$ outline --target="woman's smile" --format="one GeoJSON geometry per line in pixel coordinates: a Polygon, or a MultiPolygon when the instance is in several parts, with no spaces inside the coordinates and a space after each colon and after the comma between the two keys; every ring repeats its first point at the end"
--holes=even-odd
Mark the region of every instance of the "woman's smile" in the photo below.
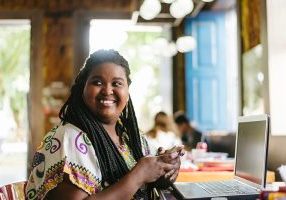
{"type": "Polygon", "coordinates": [[[116,104],[116,100],[110,99],[100,99],[99,101],[102,106],[110,107],[115,105],[113,104],[116,104]]]}

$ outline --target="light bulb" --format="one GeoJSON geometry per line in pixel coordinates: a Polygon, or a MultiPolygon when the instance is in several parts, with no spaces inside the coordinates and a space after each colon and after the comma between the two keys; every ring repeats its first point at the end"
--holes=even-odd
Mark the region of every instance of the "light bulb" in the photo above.
{"type": "Polygon", "coordinates": [[[159,0],[145,0],[141,6],[139,12],[141,17],[146,20],[150,20],[153,19],[160,13],[161,9],[161,2],[160,4],[159,0]]]}
{"type": "Polygon", "coordinates": [[[177,48],[179,52],[184,53],[190,51],[191,51],[196,47],[196,43],[195,39],[191,36],[181,36],[183,37],[179,37],[176,42],[177,48]]]}
{"type": "Polygon", "coordinates": [[[160,0],[164,3],[170,4],[174,2],[176,0],[160,0]]]}
{"type": "Polygon", "coordinates": [[[173,2],[170,7],[170,14],[175,18],[182,18],[191,13],[194,7],[194,4],[192,0],[178,0],[174,2],[173,2]]]}
{"type": "Polygon", "coordinates": [[[178,51],[176,46],[175,42],[170,42],[167,47],[167,49],[163,51],[163,55],[167,57],[171,57],[176,55],[178,51]]]}
{"type": "Polygon", "coordinates": [[[152,46],[154,53],[158,55],[162,54],[162,52],[166,50],[168,46],[168,40],[166,38],[160,37],[161,38],[157,38],[153,43],[152,46]]]}

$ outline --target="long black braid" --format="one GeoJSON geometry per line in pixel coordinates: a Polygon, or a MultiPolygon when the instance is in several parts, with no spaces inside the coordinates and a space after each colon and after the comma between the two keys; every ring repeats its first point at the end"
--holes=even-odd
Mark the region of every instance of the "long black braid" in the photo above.
{"type": "MultiPolygon", "coordinates": [[[[132,83],[129,77],[130,73],[128,62],[116,51],[112,50],[99,50],[90,55],[86,61],[84,66],[79,72],[71,89],[71,94],[63,106],[60,111],[59,116],[63,123],[70,123],[76,126],[86,133],[92,144],[98,159],[100,168],[102,175],[102,186],[106,182],[109,184],[113,184],[126,174],[129,170],[123,158],[119,152],[116,146],[112,141],[107,132],[103,127],[99,120],[92,113],[87,107],[84,102],[82,96],[85,84],[92,69],[103,63],[110,62],[122,66],[125,70],[128,84],[132,83]]],[[[131,150],[136,161],[143,157],[140,135],[136,117],[131,99],[130,97],[128,103],[124,109],[120,117],[120,119],[129,138],[128,145],[131,150]]]]}

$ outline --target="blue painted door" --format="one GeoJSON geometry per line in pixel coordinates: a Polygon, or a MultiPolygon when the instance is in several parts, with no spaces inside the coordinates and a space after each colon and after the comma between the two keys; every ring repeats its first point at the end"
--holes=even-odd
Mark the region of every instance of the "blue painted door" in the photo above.
{"type": "Polygon", "coordinates": [[[195,122],[198,128],[203,131],[212,130],[223,130],[227,129],[226,110],[226,69],[225,46],[225,17],[224,13],[218,12],[202,12],[195,18],[187,18],[185,22],[185,35],[191,35],[196,39],[197,47],[191,52],[185,54],[185,62],[186,72],[185,76],[186,80],[186,99],[187,113],[191,120],[195,122]]]}

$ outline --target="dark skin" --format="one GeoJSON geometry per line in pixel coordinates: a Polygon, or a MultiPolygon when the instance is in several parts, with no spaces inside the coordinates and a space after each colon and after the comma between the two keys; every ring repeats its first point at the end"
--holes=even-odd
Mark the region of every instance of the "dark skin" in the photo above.
{"type": "Polygon", "coordinates": [[[170,149],[166,150],[163,148],[162,147],[158,148],[158,155],[162,155],[166,154],[170,156],[171,158],[171,160],[168,156],[167,159],[163,161],[169,163],[171,164],[174,164],[176,166],[175,169],[172,170],[168,172],[164,175],[165,179],[170,181],[174,183],[179,173],[179,171],[181,163],[180,157],[184,155],[185,154],[184,145],[180,145],[175,147],[174,147],[170,149]]]}
{"type": "MultiPolygon", "coordinates": [[[[95,194],[90,195],[86,192],[75,185],[70,181],[68,175],[64,175],[64,180],[55,188],[48,192],[46,199],[60,200],[65,199],[75,200],[86,199],[122,200],[126,199],[127,200],[131,199],[138,189],[144,185],[155,181],[163,176],[173,182],[177,177],[180,165],[180,157],[177,151],[172,153],[163,151],[160,151],[158,156],[150,156],[142,157],[130,171],[116,183],[105,189],[95,194]]],[[[99,119],[112,140],[116,144],[120,144],[120,139],[115,129],[117,121],[129,98],[129,89],[126,74],[124,68],[113,63],[104,63],[92,70],[86,82],[83,94],[83,98],[85,103],[88,107],[99,119]]]]}

